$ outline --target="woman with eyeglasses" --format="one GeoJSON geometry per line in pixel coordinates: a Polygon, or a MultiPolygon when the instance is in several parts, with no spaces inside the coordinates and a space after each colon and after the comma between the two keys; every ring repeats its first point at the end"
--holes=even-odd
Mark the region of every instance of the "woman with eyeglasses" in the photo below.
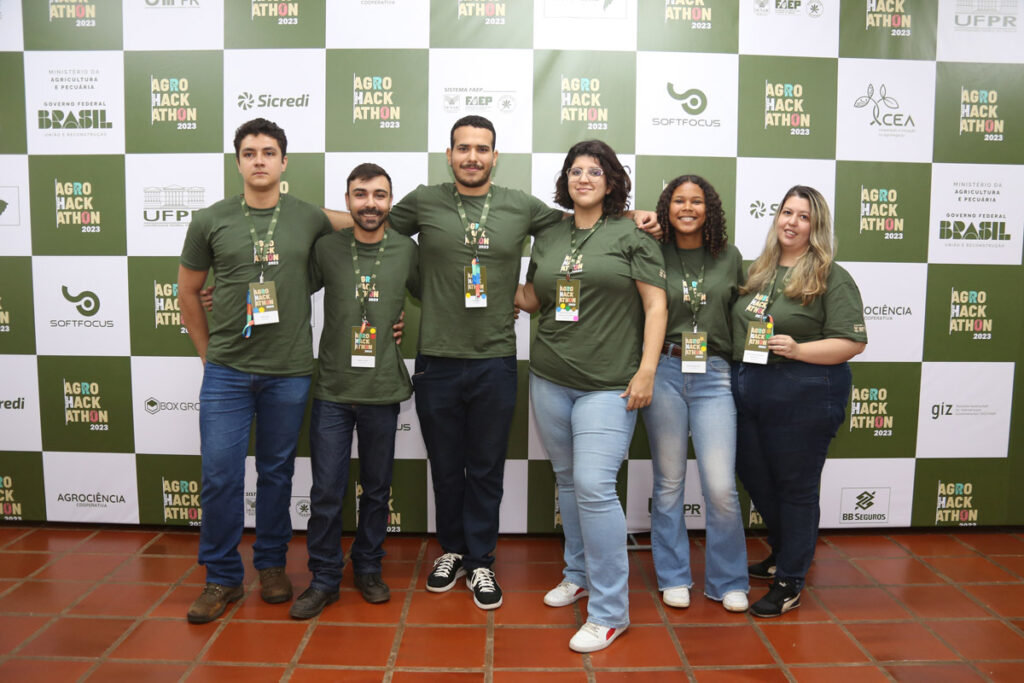
{"type": "Polygon", "coordinates": [[[703,495],[706,527],[704,594],[733,613],[746,611],[748,584],[745,537],[736,485],[736,412],[730,382],[732,343],[730,312],[744,278],[742,258],[736,246],[728,244],[725,215],[719,195],[708,181],[697,175],[682,175],[673,180],[664,188],[657,205],[658,222],[666,227],[662,250],[666,263],[669,322],[655,381],[654,400],[642,413],[651,448],[653,487],[651,510],[651,546],[657,580],[664,604],[677,608],[688,608],[693,581],[684,508],[688,434],[692,436],[703,495]]]}
{"type": "Polygon", "coordinates": [[[638,410],[650,404],[667,317],[663,261],[658,244],[623,217],[632,183],[613,151],[604,141],[580,141],[568,151],[556,183],[555,202],[574,213],[535,238],[526,281],[517,291],[516,303],[523,311],[539,313],[537,335],[531,347],[530,392],[537,428],[554,470],[565,543],[563,580],[543,597],[551,607],[564,607],[589,594],[586,624],[569,640],[571,650],[588,653],[608,647],[628,626],[628,566],[625,517],[616,492],[616,475],[627,454],[638,410]]]}

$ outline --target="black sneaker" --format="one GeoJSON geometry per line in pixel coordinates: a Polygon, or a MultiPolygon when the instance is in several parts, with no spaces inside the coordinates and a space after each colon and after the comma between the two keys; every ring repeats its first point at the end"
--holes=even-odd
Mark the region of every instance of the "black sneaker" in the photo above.
{"type": "Polygon", "coordinates": [[[486,610],[499,608],[502,603],[502,591],[495,578],[494,572],[487,568],[478,568],[473,570],[466,580],[467,587],[473,591],[475,604],[480,608],[486,610]]]}
{"type": "Polygon", "coordinates": [[[755,616],[763,618],[777,617],[800,606],[800,592],[792,583],[777,579],[773,583],[768,593],[750,607],[750,612],[755,616]]]}
{"type": "Polygon", "coordinates": [[[446,592],[454,586],[458,578],[465,576],[466,572],[462,564],[462,555],[454,553],[446,553],[434,560],[434,567],[427,579],[426,586],[427,590],[433,592],[446,592]]]}
{"type": "Polygon", "coordinates": [[[295,600],[290,609],[290,617],[301,620],[310,619],[320,614],[325,607],[339,599],[339,593],[337,590],[333,591],[325,591],[312,587],[307,589],[295,600]]]}
{"type": "Polygon", "coordinates": [[[751,578],[770,580],[774,579],[776,572],[776,563],[774,553],[758,563],[748,565],[748,573],[751,578]]]}
{"type": "Polygon", "coordinates": [[[368,602],[374,604],[387,602],[390,598],[390,592],[389,588],[382,580],[380,573],[373,573],[369,574],[357,574],[353,577],[356,588],[360,591],[363,598],[368,602]]]}

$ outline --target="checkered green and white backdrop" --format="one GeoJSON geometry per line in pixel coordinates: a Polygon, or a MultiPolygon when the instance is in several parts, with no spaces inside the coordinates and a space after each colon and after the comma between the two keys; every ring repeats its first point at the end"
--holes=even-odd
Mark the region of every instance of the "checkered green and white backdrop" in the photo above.
{"type": "MultiPolygon", "coordinates": [[[[373,160],[391,171],[397,199],[417,185],[449,179],[444,157],[451,122],[465,114],[480,113],[495,121],[500,158],[495,181],[550,200],[559,163],[570,144],[591,136],[608,141],[632,169],[636,207],[652,209],[664,183],[682,172],[704,174],[722,195],[733,240],[748,259],[759,253],[776,201],[795,182],[819,187],[834,209],[840,260],[860,284],[871,343],[855,363],[850,415],[833,444],[821,487],[823,527],[1022,524],[1024,512],[1013,503],[1024,474],[1022,383],[1014,368],[1022,359],[1024,191],[1024,18],[1018,0],[332,0],[0,0],[0,519],[198,525],[200,462],[197,416],[201,366],[180,323],[175,288],[177,259],[191,212],[241,189],[230,142],[235,126],[256,115],[275,120],[288,131],[290,162],[283,189],[316,204],[343,208],[344,178],[355,164],[373,160]]],[[[554,480],[529,415],[526,387],[531,326],[525,316],[517,323],[521,395],[510,445],[500,529],[505,532],[547,532],[558,528],[554,480]]],[[[432,489],[415,413],[409,401],[399,419],[391,528],[403,531],[432,530],[432,489]]],[[[648,528],[651,475],[645,433],[639,428],[619,486],[631,530],[648,528]]],[[[310,477],[304,433],[293,488],[294,527],[305,528],[310,477]]],[[[704,526],[698,478],[691,459],[687,514],[692,528],[704,526]]],[[[413,356],[419,311],[413,301],[404,352],[413,356]]],[[[255,477],[250,462],[246,506],[251,515],[255,477]]]]}

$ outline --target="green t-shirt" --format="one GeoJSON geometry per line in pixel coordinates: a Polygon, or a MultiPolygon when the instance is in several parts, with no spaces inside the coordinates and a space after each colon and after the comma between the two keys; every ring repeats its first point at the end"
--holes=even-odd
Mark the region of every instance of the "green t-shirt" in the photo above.
{"type": "Polygon", "coordinates": [[[376,331],[377,344],[374,367],[352,367],[351,357],[352,327],[361,325],[362,310],[356,294],[356,282],[351,253],[354,232],[349,228],[324,237],[315,244],[312,272],[314,290],[324,287],[324,325],[319,346],[319,375],[313,391],[314,398],[339,403],[383,405],[401,402],[412,395],[412,386],[407,369],[392,335],[392,325],[397,322],[404,305],[406,288],[417,291],[418,271],[417,245],[413,240],[393,231],[388,231],[380,266],[374,266],[381,245],[356,242],[360,272],[364,278],[374,274],[374,286],[366,300],[368,322],[376,331]]]}
{"type": "MultiPolygon", "coordinates": [[[[834,338],[844,338],[859,342],[867,342],[862,300],[858,287],[850,274],[836,263],[832,263],[826,283],[827,291],[806,306],[801,305],[801,300],[790,298],[780,293],[766,310],[772,316],[775,334],[785,334],[790,336],[798,343],[834,338]]],[[[747,309],[756,293],[750,292],[738,298],[732,308],[733,326],[733,360],[742,361],[748,323],[756,318],[753,313],[747,309]]],[[[781,288],[789,268],[778,266],[775,286],[781,288]]],[[[769,363],[785,362],[791,360],[774,354],[769,354],[769,363]]]]}
{"type": "Polygon", "coordinates": [[[560,385],[584,391],[623,390],[639,367],[642,350],[644,319],[643,303],[636,286],[636,280],[665,289],[664,263],[660,247],[654,239],[638,231],[632,220],[613,218],[589,230],[577,230],[577,245],[594,229],[578,251],[582,256],[582,271],[572,275],[572,279],[580,281],[579,320],[574,322],[556,321],[556,282],[566,280],[560,268],[570,251],[570,218],[536,237],[526,279],[533,283],[540,305],[536,338],[531,346],[531,371],[543,378],[560,385]]]}
{"type": "MultiPolygon", "coordinates": [[[[331,225],[320,208],[283,193],[279,218],[273,237],[273,247],[279,259],[278,264],[264,266],[265,280],[275,282],[280,318],[278,323],[255,326],[249,339],[242,335],[246,322],[246,298],[249,284],[258,281],[261,265],[254,262],[254,247],[250,233],[250,225],[243,212],[239,196],[229,197],[195,213],[187,231],[180,262],[186,268],[198,271],[214,270],[213,310],[209,317],[210,337],[206,360],[247,373],[286,376],[310,375],[313,369],[308,268],[311,248],[318,237],[331,233],[331,225]]],[[[258,238],[265,238],[274,209],[249,209],[258,238]]]]}
{"type": "MultiPolygon", "coordinates": [[[[524,238],[558,222],[563,214],[524,192],[492,185],[493,193],[484,228],[487,244],[479,249],[479,260],[487,275],[487,308],[466,308],[464,276],[474,254],[473,246],[466,243],[466,231],[456,207],[453,182],[429,186],[420,185],[394,206],[390,216],[391,225],[406,236],[418,233],[422,282],[422,316],[418,349],[422,354],[458,358],[489,358],[516,355],[513,310],[514,294],[519,281],[524,238]]],[[[468,221],[478,221],[482,213],[485,197],[461,195],[468,221]]]]}
{"type": "Polygon", "coordinates": [[[735,246],[729,245],[715,258],[702,246],[695,249],[680,249],[673,243],[661,244],[667,276],[668,310],[668,321],[666,341],[681,345],[682,333],[693,332],[693,314],[690,302],[683,302],[683,265],[691,280],[697,279],[703,265],[704,279],[701,292],[706,294],[706,302],[697,312],[698,330],[708,334],[708,353],[729,359],[732,354],[732,343],[730,313],[732,306],[738,295],[739,286],[744,280],[742,257],[735,246]]]}

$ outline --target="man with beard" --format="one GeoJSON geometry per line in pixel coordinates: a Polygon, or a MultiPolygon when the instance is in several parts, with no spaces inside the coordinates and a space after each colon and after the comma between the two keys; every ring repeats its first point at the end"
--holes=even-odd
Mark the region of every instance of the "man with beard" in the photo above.
{"type": "Polygon", "coordinates": [[[347,487],[353,428],[359,431],[359,510],[357,532],[350,553],[356,587],[369,603],[387,602],[391,592],[380,576],[387,527],[397,419],[401,402],[413,393],[405,363],[391,334],[380,334],[398,321],[404,305],[406,288],[418,295],[417,247],[413,239],[383,228],[392,202],[391,178],[382,167],[364,162],[349,174],[345,199],[355,226],[324,237],[315,243],[311,267],[312,291],[324,287],[324,326],[319,348],[319,374],[314,389],[310,435],[312,476],[311,509],[307,532],[308,566],[313,575],[310,587],[297,598],[289,612],[294,619],[309,619],[321,613],[325,606],[338,600],[344,562],[341,547],[343,498],[347,487]]]}

